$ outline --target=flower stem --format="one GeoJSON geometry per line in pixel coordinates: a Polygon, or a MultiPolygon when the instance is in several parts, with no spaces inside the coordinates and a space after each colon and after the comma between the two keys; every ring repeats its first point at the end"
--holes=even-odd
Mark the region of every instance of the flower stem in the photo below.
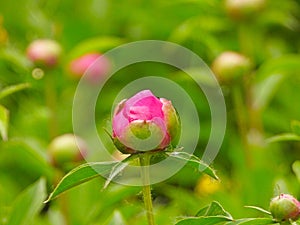
{"type": "Polygon", "coordinates": [[[237,120],[237,124],[241,137],[244,153],[245,158],[247,167],[250,168],[252,164],[252,156],[250,152],[250,147],[247,136],[248,128],[247,119],[248,117],[246,107],[244,103],[243,94],[242,88],[237,84],[235,84],[232,89],[233,95],[233,100],[236,113],[237,120]]]}
{"type": "Polygon", "coordinates": [[[142,189],[143,194],[143,198],[147,216],[148,224],[149,225],[155,225],[154,218],[153,208],[151,194],[150,177],[149,172],[149,168],[151,155],[147,154],[148,153],[144,153],[139,155],[139,159],[141,168],[141,176],[143,184],[143,191],[142,189]]]}
{"type": "Polygon", "coordinates": [[[58,125],[56,111],[56,90],[55,84],[53,79],[55,74],[51,71],[52,72],[48,71],[48,74],[45,75],[45,90],[46,106],[47,106],[50,113],[50,116],[48,124],[49,130],[49,135],[50,139],[55,138],[53,137],[57,136],[58,130],[58,125]]]}

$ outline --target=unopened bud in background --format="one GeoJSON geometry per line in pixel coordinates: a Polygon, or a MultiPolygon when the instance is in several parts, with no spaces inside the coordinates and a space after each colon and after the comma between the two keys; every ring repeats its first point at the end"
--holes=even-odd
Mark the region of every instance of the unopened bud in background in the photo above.
{"type": "Polygon", "coordinates": [[[110,64],[108,59],[103,55],[99,53],[88,53],[86,54],[81,56],[71,61],[68,67],[69,72],[72,77],[80,78],[84,75],[85,75],[87,80],[91,82],[98,82],[102,80],[104,76],[106,76],[109,71],[110,67],[110,64]]]}
{"type": "Polygon", "coordinates": [[[212,66],[212,70],[215,74],[220,82],[229,82],[240,77],[241,77],[250,72],[252,68],[252,64],[250,60],[245,56],[239,53],[230,51],[227,51],[222,53],[213,61],[212,66]]]}
{"type": "Polygon", "coordinates": [[[62,49],[58,42],[55,41],[50,39],[38,39],[32,42],[31,42],[26,51],[28,59],[32,61],[34,63],[39,66],[46,67],[52,67],[56,66],[59,62],[59,59],[62,52],[62,49]]]}
{"type": "Polygon", "coordinates": [[[225,8],[227,12],[230,17],[236,20],[251,18],[255,18],[256,14],[262,10],[264,8],[266,4],[266,0],[226,0],[225,3],[225,8]]]}
{"type": "Polygon", "coordinates": [[[288,194],[280,194],[280,195],[272,199],[270,203],[270,210],[274,219],[276,219],[276,221],[286,221],[290,219],[295,220],[299,218],[300,214],[300,203],[297,199],[292,196],[288,194]]]}
{"type": "Polygon", "coordinates": [[[87,153],[87,147],[84,141],[78,137],[72,134],[64,134],[53,139],[49,145],[48,148],[48,153],[50,157],[51,161],[54,166],[60,167],[64,167],[66,165],[64,164],[69,164],[79,162],[83,160],[87,153]]]}

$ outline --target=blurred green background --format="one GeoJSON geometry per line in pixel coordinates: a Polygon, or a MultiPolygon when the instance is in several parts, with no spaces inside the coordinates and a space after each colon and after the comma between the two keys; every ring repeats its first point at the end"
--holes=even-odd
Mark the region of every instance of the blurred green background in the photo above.
{"type": "MultiPolygon", "coordinates": [[[[103,53],[119,45],[133,41],[151,39],[175,42],[195,52],[211,67],[219,55],[227,51],[233,51],[246,57],[251,61],[251,68],[235,79],[220,80],[226,102],[228,122],[223,145],[213,165],[221,181],[216,181],[187,167],[168,180],[153,186],[154,204],[157,224],[173,224],[179,216],[193,216],[200,208],[213,200],[219,201],[234,217],[259,216],[257,212],[245,209],[243,205],[256,205],[267,209],[271,198],[284,191],[300,197],[299,173],[300,147],[300,75],[300,0],[272,1],[258,1],[182,0],[166,1],[160,0],[144,1],[130,0],[122,1],[94,0],[80,1],[76,0],[54,1],[25,0],[21,2],[13,1],[0,1],[0,94],[11,87],[14,93],[0,96],[0,126],[2,137],[0,141],[0,224],[47,224],[51,225],[116,224],[146,224],[139,188],[129,187],[113,184],[106,190],[102,190],[104,179],[100,178],[73,189],[46,206],[42,202],[64,174],[76,165],[59,167],[52,164],[47,149],[53,138],[66,133],[72,133],[72,103],[78,80],[68,70],[70,61],[86,53],[93,52],[103,53]],[[56,68],[41,67],[44,74],[40,79],[32,72],[37,66],[26,57],[26,48],[34,39],[55,39],[61,46],[63,51],[56,68]],[[34,184],[41,176],[46,179],[34,184]]],[[[96,115],[99,131],[113,152],[113,147],[102,128],[109,122],[112,103],[118,92],[131,81],[139,78],[141,74],[163,76],[176,82],[188,92],[196,105],[201,122],[201,133],[195,154],[201,157],[210,133],[210,111],[204,95],[190,78],[170,67],[156,63],[141,63],[124,69],[111,78],[105,88],[105,99],[97,105],[96,115]]]]}

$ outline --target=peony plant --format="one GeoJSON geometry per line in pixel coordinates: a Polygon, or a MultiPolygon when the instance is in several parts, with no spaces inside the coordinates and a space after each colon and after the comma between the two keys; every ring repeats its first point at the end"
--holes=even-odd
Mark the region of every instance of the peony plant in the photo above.
{"type": "Polygon", "coordinates": [[[178,115],[172,104],[169,100],[162,98],[158,98],[152,94],[151,90],[144,90],[131,97],[130,99],[121,101],[116,108],[113,117],[112,125],[113,131],[113,139],[116,146],[121,152],[129,154],[146,151],[161,151],[168,147],[176,138],[179,134],[180,123],[178,115]]]}
{"type": "Polygon", "coordinates": [[[146,182],[149,181],[149,170],[148,172],[151,156],[147,153],[163,151],[168,148],[178,135],[179,133],[180,123],[178,115],[170,100],[162,98],[158,98],[149,90],[142,90],[129,99],[122,100],[117,106],[114,112],[112,122],[112,127],[113,131],[112,138],[115,145],[122,153],[131,154],[139,153],[139,159],[140,165],[144,167],[141,170],[142,179],[144,183],[143,190],[143,196],[149,225],[155,225],[154,219],[150,185],[146,182]]]}
{"type": "Polygon", "coordinates": [[[46,202],[51,200],[67,190],[73,187],[88,181],[96,177],[100,174],[106,177],[104,188],[117,176],[133,161],[135,167],[138,161],[140,168],[140,176],[142,188],[144,205],[145,206],[148,225],[155,225],[151,193],[150,165],[155,164],[160,161],[170,157],[175,162],[182,162],[186,163],[199,171],[199,167],[205,173],[218,180],[215,171],[197,157],[181,150],[184,148],[177,146],[181,131],[181,125],[179,116],[170,100],[156,97],[150,90],[142,90],[130,98],[121,101],[116,107],[112,115],[112,131],[111,138],[117,149],[121,152],[127,154],[126,158],[121,161],[97,162],[83,164],[69,172],[59,183],[50,195],[46,202]]]}

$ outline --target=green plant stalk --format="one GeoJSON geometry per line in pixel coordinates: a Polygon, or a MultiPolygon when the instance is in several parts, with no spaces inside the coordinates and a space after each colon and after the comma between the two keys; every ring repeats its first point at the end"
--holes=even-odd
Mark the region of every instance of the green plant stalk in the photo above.
{"type": "Polygon", "coordinates": [[[254,30],[255,30],[252,25],[247,22],[243,21],[242,23],[241,21],[238,27],[238,37],[240,49],[241,53],[242,53],[252,58],[255,58],[255,49],[252,44],[257,38],[255,35],[255,34],[257,35],[254,30]]]}
{"type": "Polygon", "coordinates": [[[58,125],[56,111],[56,92],[54,82],[54,73],[50,71],[46,71],[45,78],[45,92],[46,106],[47,106],[50,113],[50,116],[48,124],[49,128],[49,133],[50,139],[54,138],[58,133],[58,125]]]}
{"type": "Polygon", "coordinates": [[[147,153],[143,153],[139,155],[139,159],[141,168],[141,175],[143,186],[142,193],[143,191],[143,198],[146,211],[147,218],[148,222],[148,225],[155,225],[154,218],[153,207],[151,193],[150,179],[149,168],[151,155],[147,153]]]}
{"type": "MultiPolygon", "coordinates": [[[[58,201],[59,206],[63,214],[63,216],[65,220],[65,225],[71,225],[70,219],[70,215],[69,204],[67,193],[63,193],[60,197],[60,198],[57,199],[58,201]]],[[[64,173],[60,170],[59,169],[55,169],[55,174],[53,179],[53,183],[55,187],[56,187],[63,178],[64,177],[64,173]]]]}
{"type": "MultiPolygon", "coordinates": [[[[44,86],[45,96],[46,105],[49,111],[50,115],[48,123],[48,126],[49,138],[52,139],[58,135],[58,120],[56,111],[57,107],[56,98],[56,92],[55,81],[54,79],[56,74],[55,71],[51,70],[45,70],[45,78],[44,82],[45,82],[44,86]]],[[[71,224],[70,219],[69,202],[67,197],[64,193],[59,200],[59,202],[62,212],[64,216],[65,222],[66,225],[70,225],[71,224]]],[[[60,171],[56,171],[57,175],[55,176],[57,176],[54,181],[55,187],[63,177],[63,176],[60,171]]]]}
{"type": "Polygon", "coordinates": [[[246,121],[247,121],[247,117],[246,106],[243,102],[243,94],[242,87],[239,86],[239,84],[234,84],[233,87],[232,93],[233,97],[233,101],[235,109],[235,112],[237,120],[237,125],[240,133],[243,146],[246,163],[247,167],[251,167],[252,163],[252,157],[250,151],[250,146],[248,140],[247,133],[248,135],[248,127],[246,121]]]}

